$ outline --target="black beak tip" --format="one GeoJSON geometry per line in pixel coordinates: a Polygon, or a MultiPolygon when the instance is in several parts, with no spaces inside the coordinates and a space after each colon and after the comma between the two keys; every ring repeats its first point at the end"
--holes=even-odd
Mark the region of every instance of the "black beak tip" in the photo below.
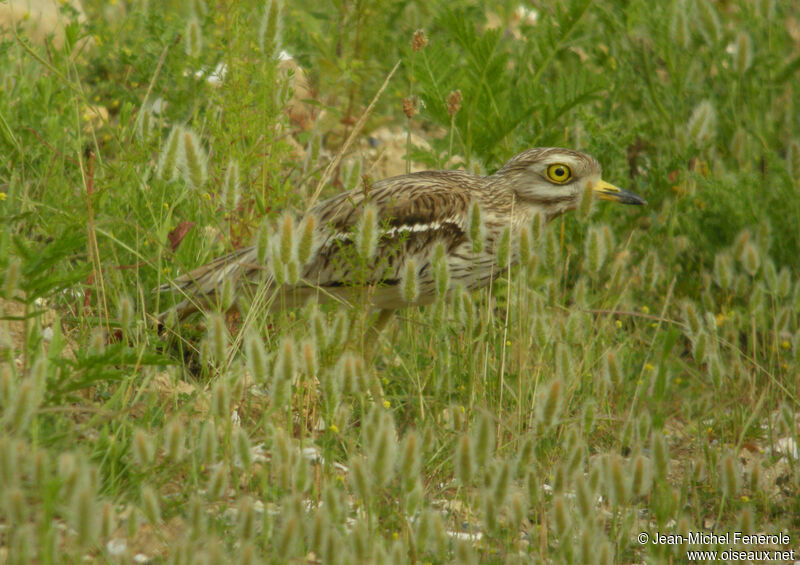
{"type": "Polygon", "coordinates": [[[643,198],[633,193],[625,191],[624,194],[621,195],[620,202],[624,204],[642,206],[647,205],[647,201],[643,198]]]}

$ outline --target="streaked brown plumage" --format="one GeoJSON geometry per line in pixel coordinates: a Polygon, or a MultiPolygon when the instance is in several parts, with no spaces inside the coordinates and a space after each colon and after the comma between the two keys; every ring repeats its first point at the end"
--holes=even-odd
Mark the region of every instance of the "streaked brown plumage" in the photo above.
{"type": "MultiPolygon", "coordinates": [[[[645,200],[600,180],[600,164],[591,156],[567,149],[553,148],[534,148],[516,155],[493,175],[481,176],[462,171],[427,171],[394,177],[376,182],[366,190],[361,188],[340,194],[318,204],[309,210],[304,218],[313,217],[315,222],[310,258],[300,269],[300,281],[294,285],[282,285],[283,298],[275,304],[301,304],[310,297],[350,300],[357,293],[363,293],[375,308],[391,310],[410,305],[402,296],[402,282],[409,260],[413,259],[420,291],[412,304],[428,304],[435,298],[433,259],[437,246],[442,243],[450,274],[450,285],[475,289],[486,285],[501,272],[497,264],[497,242],[507,226],[513,237],[540,212],[548,220],[577,207],[588,183],[598,197],[627,204],[644,204],[645,200]],[[374,256],[356,267],[355,229],[368,205],[376,210],[380,236],[374,256]],[[475,253],[469,235],[470,212],[476,202],[481,211],[485,237],[482,249],[475,253]]],[[[183,316],[213,303],[226,279],[230,279],[237,290],[271,280],[267,275],[271,269],[259,262],[256,246],[241,249],[194,270],[159,289],[178,288],[187,298],[175,308],[183,316]]]]}

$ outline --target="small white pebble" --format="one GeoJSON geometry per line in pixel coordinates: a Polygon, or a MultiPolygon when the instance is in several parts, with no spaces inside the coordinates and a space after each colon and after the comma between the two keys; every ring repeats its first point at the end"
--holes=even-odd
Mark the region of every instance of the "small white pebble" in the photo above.
{"type": "Polygon", "coordinates": [[[106,544],[106,549],[110,555],[115,556],[120,556],[124,555],[127,550],[127,541],[123,538],[111,538],[106,544]]]}

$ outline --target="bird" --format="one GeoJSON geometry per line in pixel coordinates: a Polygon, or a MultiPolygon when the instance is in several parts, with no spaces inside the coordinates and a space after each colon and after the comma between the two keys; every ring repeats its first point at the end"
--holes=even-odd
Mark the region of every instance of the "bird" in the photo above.
{"type": "MultiPolygon", "coordinates": [[[[218,303],[225,284],[236,293],[254,290],[259,284],[280,290],[283,298],[272,303],[284,307],[303,304],[310,299],[347,301],[362,295],[379,314],[381,328],[394,311],[408,306],[431,304],[436,298],[436,260],[444,260],[449,274],[448,291],[461,285],[469,291],[485,287],[504,270],[498,261],[498,246],[507,228],[513,242],[538,214],[547,222],[578,207],[584,194],[627,205],[645,205],[644,198],[602,180],[600,163],[591,155],[566,148],[531,148],[515,155],[494,173],[484,176],[463,170],[425,171],[391,177],[344,192],[313,205],[296,223],[287,215],[283,225],[296,232],[292,250],[273,241],[270,254],[255,244],[237,250],[178,277],[157,290],[178,290],[186,299],[159,316],[163,321],[173,310],[180,319],[218,303]],[[286,268],[277,272],[275,263],[294,260],[294,276],[285,277],[286,268]],[[307,237],[298,245],[301,230],[307,237]],[[483,239],[475,245],[476,233],[483,239]],[[417,279],[407,284],[409,277],[417,279]]],[[[508,261],[514,264],[520,257],[513,244],[508,261]]]]}

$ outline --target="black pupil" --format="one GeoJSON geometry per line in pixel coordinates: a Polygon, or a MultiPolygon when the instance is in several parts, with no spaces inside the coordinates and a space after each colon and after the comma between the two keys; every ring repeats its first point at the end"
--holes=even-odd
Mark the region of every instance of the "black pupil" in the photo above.
{"type": "Polygon", "coordinates": [[[558,177],[565,176],[565,172],[563,168],[560,167],[555,170],[555,175],[558,177]]]}

